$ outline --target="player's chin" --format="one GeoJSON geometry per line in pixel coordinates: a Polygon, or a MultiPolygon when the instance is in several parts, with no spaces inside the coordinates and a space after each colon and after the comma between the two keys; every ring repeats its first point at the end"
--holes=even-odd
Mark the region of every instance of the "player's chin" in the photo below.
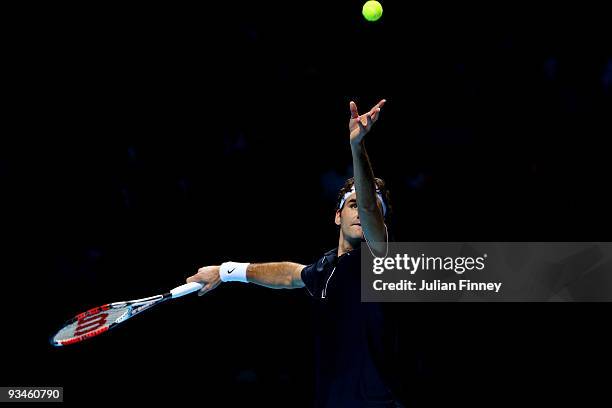
{"type": "Polygon", "coordinates": [[[361,226],[359,225],[352,225],[351,228],[351,237],[357,239],[363,239],[364,234],[361,226]]]}

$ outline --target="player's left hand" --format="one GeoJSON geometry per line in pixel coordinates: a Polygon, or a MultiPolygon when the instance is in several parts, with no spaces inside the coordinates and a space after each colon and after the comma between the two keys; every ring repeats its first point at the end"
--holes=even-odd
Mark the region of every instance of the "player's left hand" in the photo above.
{"type": "Polygon", "coordinates": [[[350,141],[351,144],[358,144],[362,142],[363,138],[370,130],[373,124],[379,119],[381,109],[387,100],[383,99],[373,107],[366,114],[359,115],[355,102],[351,101],[350,106],[351,117],[349,121],[350,141]]]}

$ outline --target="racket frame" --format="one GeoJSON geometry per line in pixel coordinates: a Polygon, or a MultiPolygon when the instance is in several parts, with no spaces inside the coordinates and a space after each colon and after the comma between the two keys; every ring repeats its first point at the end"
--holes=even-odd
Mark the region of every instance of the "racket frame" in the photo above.
{"type": "Polygon", "coordinates": [[[173,297],[169,291],[168,293],[130,301],[123,301],[106,304],[95,307],[79,314],[68,320],[63,324],[61,329],[50,338],[50,342],[53,346],[58,347],[64,346],[80,342],[87,339],[97,336],[108,331],[132,317],[173,297]],[[101,313],[110,310],[121,308],[126,308],[126,312],[114,321],[99,328],[86,333],[63,340],[56,341],[55,338],[60,331],[67,326],[72,324],[83,318],[101,313]]]}

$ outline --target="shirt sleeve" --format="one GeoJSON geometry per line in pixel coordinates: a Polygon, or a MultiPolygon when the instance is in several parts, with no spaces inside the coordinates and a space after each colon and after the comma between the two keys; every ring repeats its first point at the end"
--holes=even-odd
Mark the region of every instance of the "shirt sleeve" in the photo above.
{"type": "Polygon", "coordinates": [[[325,278],[324,258],[318,259],[318,261],[303,268],[301,272],[301,278],[304,283],[306,288],[310,295],[317,298],[321,298],[322,288],[323,287],[322,283],[325,278]]]}

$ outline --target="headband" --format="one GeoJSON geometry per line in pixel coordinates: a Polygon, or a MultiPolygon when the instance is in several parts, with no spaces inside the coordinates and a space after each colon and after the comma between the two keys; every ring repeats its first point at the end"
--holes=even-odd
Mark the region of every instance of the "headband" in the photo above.
{"type": "MultiPolygon", "coordinates": [[[[350,191],[346,192],[343,196],[339,204],[338,209],[339,210],[341,210],[345,202],[351,194],[355,192],[355,186],[353,185],[350,191]]],[[[386,216],[386,206],[381,192],[377,187],[376,191],[376,195],[380,201],[382,205],[383,211],[383,216],[386,216]]]]}

